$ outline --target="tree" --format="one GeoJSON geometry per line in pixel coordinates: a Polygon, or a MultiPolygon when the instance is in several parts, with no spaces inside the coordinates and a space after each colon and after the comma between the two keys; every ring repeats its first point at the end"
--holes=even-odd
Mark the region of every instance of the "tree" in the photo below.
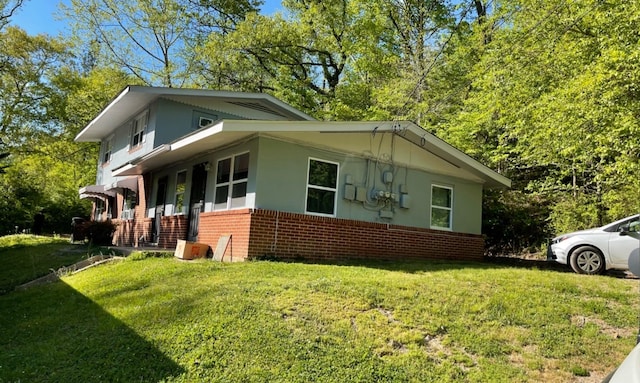
{"type": "Polygon", "coordinates": [[[24,0],[0,0],[0,32],[10,21],[10,19],[13,15],[23,4],[24,0]]]}
{"type": "Polygon", "coordinates": [[[487,39],[486,30],[477,25],[469,37],[482,42],[483,46],[467,77],[469,86],[461,95],[459,107],[444,118],[437,128],[440,135],[487,164],[502,171],[516,181],[516,185],[534,198],[543,197],[552,202],[551,220],[555,230],[560,231],[596,225],[638,210],[638,203],[631,200],[629,192],[640,186],[637,180],[638,165],[636,148],[640,145],[637,125],[638,107],[634,100],[639,69],[635,52],[626,48],[638,43],[638,35],[632,31],[640,13],[639,5],[585,0],[568,3],[522,0],[505,2],[502,15],[508,21],[487,39]]]}
{"type": "Polygon", "coordinates": [[[47,110],[46,106],[47,98],[51,92],[51,88],[46,79],[56,71],[57,65],[68,57],[64,45],[60,42],[43,35],[35,36],[29,36],[21,29],[14,27],[10,27],[0,33],[0,38],[3,48],[0,53],[0,137],[5,144],[17,144],[17,137],[6,136],[27,126],[31,128],[37,127],[40,129],[53,127],[44,125],[47,110]]]}
{"type": "Polygon", "coordinates": [[[192,83],[194,64],[192,50],[203,39],[203,35],[219,30],[227,30],[248,11],[254,10],[255,1],[249,1],[139,0],[125,2],[116,0],[71,0],[71,5],[62,9],[73,24],[73,33],[79,46],[88,48],[92,64],[98,62],[100,66],[116,65],[136,77],[139,82],[148,85],[160,85],[170,87],[183,87],[192,83]]]}

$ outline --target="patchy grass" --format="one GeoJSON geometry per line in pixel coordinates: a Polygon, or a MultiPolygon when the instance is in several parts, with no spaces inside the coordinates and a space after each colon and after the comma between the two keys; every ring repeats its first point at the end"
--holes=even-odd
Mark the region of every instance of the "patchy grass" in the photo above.
{"type": "Polygon", "coordinates": [[[227,264],[140,256],[136,262],[130,260],[96,267],[52,284],[0,297],[0,371],[0,381],[45,381],[284,382],[564,382],[599,381],[630,352],[635,342],[638,308],[638,281],[601,276],[590,277],[569,273],[511,268],[479,263],[428,262],[339,266],[262,262],[227,264]]]}

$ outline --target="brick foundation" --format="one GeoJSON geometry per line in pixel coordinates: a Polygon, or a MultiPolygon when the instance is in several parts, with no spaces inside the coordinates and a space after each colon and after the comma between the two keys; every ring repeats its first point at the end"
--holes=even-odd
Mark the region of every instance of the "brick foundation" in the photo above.
{"type": "MultiPolygon", "coordinates": [[[[254,258],[271,257],[287,260],[335,261],[358,260],[412,260],[436,259],[479,260],[483,258],[484,246],[483,236],[394,225],[324,217],[259,209],[242,209],[226,211],[201,213],[198,242],[206,243],[215,251],[219,238],[224,235],[231,235],[231,240],[223,256],[223,261],[241,261],[254,258]]],[[[147,244],[138,242],[140,238],[151,238],[152,218],[132,220],[116,220],[119,224],[114,243],[127,246],[141,246],[147,244]]],[[[162,217],[160,238],[158,248],[174,249],[178,239],[186,239],[188,222],[185,215],[162,217]]]]}
{"type": "Polygon", "coordinates": [[[478,260],[483,258],[484,242],[482,236],[469,234],[446,232],[434,230],[307,215],[259,209],[257,210],[244,209],[221,212],[203,213],[200,217],[199,242],[208,243],[214,251],[221,235],[232,234],[231,242],[224,255],[224,261],[236,261],[267,256],[290,260],[339,261],[358,259],[363,260],[373,259],[381,260],[434,259],[478,260]]]}

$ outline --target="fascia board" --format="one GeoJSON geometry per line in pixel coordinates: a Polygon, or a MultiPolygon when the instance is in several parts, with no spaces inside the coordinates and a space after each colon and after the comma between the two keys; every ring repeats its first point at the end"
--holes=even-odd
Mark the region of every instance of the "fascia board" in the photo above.
{"type": "Polygon", "coordinates": [[[121,100],[130,92],[132,88],[131,86],[128,86],[117,96],[83,129],[76,135],[74,141],[81,142],[99,142],[102,140],[98,138],[88,139],[86,140],[82,138],[97,122],[99,120],[104,116],[121,100]]]}
{"type": "Polygon", "coordinates": [[[422,141],[424,138],[424,146],[445,154],[450,157],[449,161],[457,165],[465,167],[481,175],[490,182],[491,186],[496,186],[510,188],[512,180],[498,173],[461,151],[415,124],[409,123],[407,129],[421,140],[415,143],[422,147],[422,141]]]}
{"type": "Polygon", "coordinates": [[[194,143],[214,135],[223,131],[223,128],[225,124],[225,120],[218,122],[211,126],[195,132],[170,144],[170,150],[176,150],[194,143]]]}

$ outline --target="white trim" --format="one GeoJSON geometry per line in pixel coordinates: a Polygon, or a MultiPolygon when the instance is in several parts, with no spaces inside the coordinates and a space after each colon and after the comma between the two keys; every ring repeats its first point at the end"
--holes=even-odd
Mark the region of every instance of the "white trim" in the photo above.
{"type": "Polygon", "coordinates": [[[103,147],[101,153],[100,159],[101,161],[100,163],[104,165],[105,164],[110,163],[111,159],[112,159],[113,153],[114,138],[115,134],[110,134],[103,142],[103,147]],[[108,149],[109,157],[105,161],[105,157],[107,153],[107,149],[108,149]]]}
{"type": "Polygon", "coordinates": [[[331,217],[337,217],[337,203],[338,191],[340,176],[339,174],[340,170],[340,165],[338,162],[312,157],[308,157],[307,166],[307,172],[305,182],[305,189],[304,210],[305,214],[318,216],[331,217]],[[331,164],[336,166],[336,183],[335,188],[333,188],[317,185],[313,185],[309,183],[310,169],[311,161],[315,161],[320,162],[331,164]],[[316,212],[311,212],[307,210],[307,207],[309,195],[309,187],[320,190],[331,191],[334,193],[333,210],[333,214],[320,213],[316,212]]]}
{"type": "Polygon", "coordinates": [[[149,117],[149,111],[150,110],[146,109],[131,120],[131,127],[130,140],[129,144],[131,149],[137,148],[143,145],[146,140],[146,135],[148,131],[149,117]],[[134,139],[139,136],[139,139],[137,143],[134,143],[134,139]]]}
{"type": "Polygon", "coordinates": [[[453,231],[453,217],[454,195],[454,188],[451,186],[446,186],[442,184],[432,183],[430,193],[430,211],[429,220],[430,228],[432,229],[449,231],[453,231]],[[450,207],[434,205],[433,202],[433,191],[434,187],[442,189],[446,189],[450,191],[450,207]],[[432,220],[434,207],[438,209],[445,210],[449,210],[449,227],[434,226],[432,220]]]}
{"type": "Polygon", "coordinates": [[[80,132],[75,137],[74,141],[78,141],[81,137],[88,133],[89,130],[95,125],[107,114],[131,91],[131,86],[127,86],[122,92],[111,101],[107,107],[106,107],[80,132]]]}
{"type": "Polygon", "coordinates": [[[248,190],[245,190],[245,203],[241,206],[233,206],[233,200],[232,195],[234,186],[245,182],[248,186],[251,156],[250,151],[244,151],[218,159],[216,163],[214,178],[214,191],[212,207],[212,211],[221,211],[246,208],[248,205],[247,200],[248,190]],[[247,169],[247,178],[237,179],[237,180],[233,178],[234,169],[237,158],[244,155],[248,155],[249,163],[247,169]],[[230,160],[229,167],[229,180],[225,182],[217,183],[219,163],[225,160],[230,160]],[[216,203],[216,197],[219,189],[217,188],[227,186],[226,208],[218,207],[224,203],[216,203]]]}

